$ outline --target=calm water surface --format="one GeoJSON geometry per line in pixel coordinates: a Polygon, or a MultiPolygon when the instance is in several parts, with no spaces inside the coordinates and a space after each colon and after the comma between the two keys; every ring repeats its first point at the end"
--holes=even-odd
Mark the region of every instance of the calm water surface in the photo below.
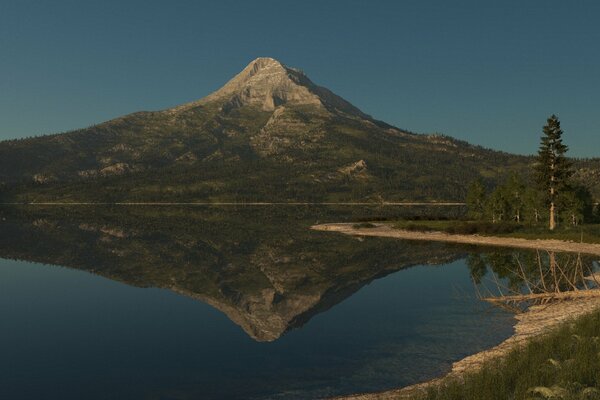
{"type": "Polygon", "coordinates": [[[513,319],[509,314],[488,307],[475,298],[466,250],[439,244],[419,244],[377,239],[359,240],[306,230],[305,218],[278,218],[267,231],[250,226],[259,216],[237,216],[232,223],[204,213],[188,226],[180,221],[190,220],[190,215],[104,216],[25,215],[7,216],[0,232],[0,317],[3,321],[0,333],[0,399],[308,399],[393,388],[436,376],[447,370],[453,361],[495,344],[511,334],[513,319]]]}

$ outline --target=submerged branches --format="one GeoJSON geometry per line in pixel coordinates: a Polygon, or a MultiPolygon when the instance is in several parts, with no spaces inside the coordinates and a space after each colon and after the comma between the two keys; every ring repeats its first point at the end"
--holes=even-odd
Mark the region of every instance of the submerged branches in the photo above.
{"type": "Polygon", "coordinates": [[[491,276],[483,279],[486,274],[481,272],[482,257],[476,261],[470,259],[470,266],[478,265],[478,275],[473,277],[473,281],[477,288],[477,294],[480,299],[514,312],[519,312],[534,304],[547,304],[551,302],[581,298],[600,297],[600,275],[597,262],[586,263],[580,254],[576,256],[567,255],[560,257],[555,253],[548,250],[543,257],[538,249],[533,257],[525,256],[523,261],[517,254],[510,258],[505,255],[492,254],[484,256],[485,261],[491,272],[491,276]],[[485,280],[493,284],[494,289],[490,290],[485,284],[485,280]],[[485,288],[485,294],[480,290],[479,286],[485,288]]]}

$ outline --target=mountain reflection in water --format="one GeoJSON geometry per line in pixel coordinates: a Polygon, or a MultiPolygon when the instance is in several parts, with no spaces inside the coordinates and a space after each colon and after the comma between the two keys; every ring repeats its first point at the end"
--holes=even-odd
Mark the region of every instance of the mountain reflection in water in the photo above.
{"type": "MultiPolygon", "coordinates": [[[[406,275],[404,281],[420,282],[418,287],[405,287],[400,276],[379,281],[360,296],[353,296],[360,289],[378,279],[412,266],[448,264],[465,258],[469,250],[447,244],[375,239],[359,239],[308,230],[310,225],[319,221],[341,221],[396,212],[391,210],[340,209],[305,207],[254,208],[96,207],[54,208],[30,207],[1,211],[0,257],[61,266],[88,272],[136,287],[165,289],[208,304],[222,312],[256,342],[282,343],[265,345],[235,344],[230,356],[245,360],[244,353],[254,361],[231,361],[228,368],[233,376],[209,365],[213,360],[191,360],[178,378],[163,376],[118,390],[118,385],[111,384],[117,398],[124,394],[145,398],[272,398],[309,398],[370,390],[379,390],[410,383],[440,373],[454,360],[499,341],[510,334],[511,316],[499,312],[487,314],[483,323],[475,299],[464,299],[454,291],[453,285],[462,284],[465,291],[471,289],[467,265],[461,260],[460,267],[427,271],[419,269],[406,275]],[[286,333],[299,328],[335,305],[339,305],[288,338],[286,333]],[[375,317],[360,312],[367,306],[381,310],[383,315],[375,317]],[[428,307],[437,307],[435,313],[429,314],[428,307]]],[[[222,354],[220,362],[227,363],[228,355],[222,354]]],[[[140,375],[144,378],[144,367],[138,366],[140,375]]],[[[97,398],[107,398],[100,389],[97,398]]],[[[195,329],[191,316],[189,329],[195,329]]],[[[64,392],[61,398],[72,398],[64,392]]]]}

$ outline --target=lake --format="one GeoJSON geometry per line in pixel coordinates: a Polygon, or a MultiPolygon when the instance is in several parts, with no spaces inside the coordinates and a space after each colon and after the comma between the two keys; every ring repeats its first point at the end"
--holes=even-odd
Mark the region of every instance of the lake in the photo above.
{"type": "MultiPolygon", "coordinates": [[[[513,315],[481,302],[475,295],[472,258],[488,251],[439,243],[424,243],[372,238],[362,239],[308,230],[312,223],[396,216],[398,209],[289,207],[244,209],[199,207],[32,208],[2,209],[0,231],[0,316],[3,322],[1,332],[0,399],[310,399],[400,387],[438,376],[449,369],[453,361],[501,342],[512,334],[513,315]]],[[[401,213],[419,213],[423,210],[412,209],[401,213]]]]}

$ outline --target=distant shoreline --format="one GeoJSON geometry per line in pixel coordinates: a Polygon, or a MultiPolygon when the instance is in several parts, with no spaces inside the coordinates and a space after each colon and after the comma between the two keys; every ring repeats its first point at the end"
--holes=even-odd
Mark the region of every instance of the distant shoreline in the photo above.
{"type": "Polygon", "coordinates": [[[600,256],[600,244],[596,244],[572,242],[552,239],[538,239],[534,240],[519,238],[506,237],[452,234],[436,231],[429,231],[425,232],[396,229],[384,223],[375,223],[372,228],[356,228],[354,223],[330,223],[311,226],[312,230],[336,232],[354,236],[362,236],[385,237],[407,240],[434,241],[453,243],[488,246],[533,249],[540,249],[552,251],[582,253],[600,256]]]}
{"type": "Polygon", "coordinates": [[[89,205],[107,205],[134,206],[138,205],[145,206],[197,205],[206,206],[259,206],[282,205],[298,206],[301,205],[320,205],[325,206],[332,205],[355,206],[465,206],[466,203],[456,202],[32,202],[26,203],[13,202],[9,203],[0,203],[0,206],[5,205],[32,206],[66,206],[89,205]]]}

